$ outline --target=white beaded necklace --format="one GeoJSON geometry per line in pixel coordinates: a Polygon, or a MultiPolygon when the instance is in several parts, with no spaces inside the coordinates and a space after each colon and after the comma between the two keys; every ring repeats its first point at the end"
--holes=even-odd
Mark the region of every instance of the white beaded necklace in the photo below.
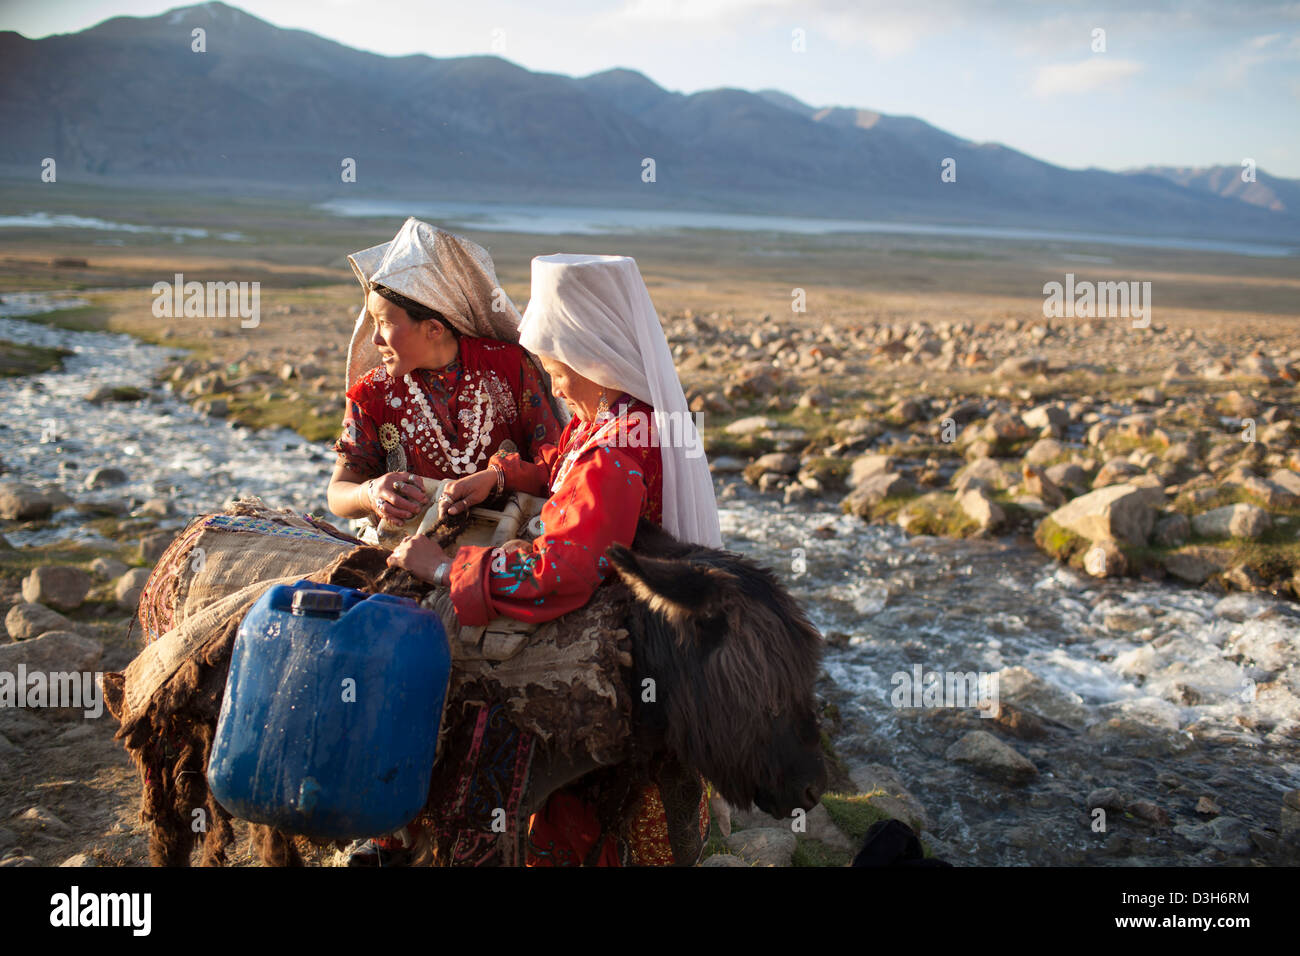
{"type": "MultiPolygon", "coordinates": [[[[425,421],[416,425],[403,418],[402,423],[408,433],[427,453],[431,451],[415,432],[432,430],[436,442],[452,471],[458,475],[475,473],[479,462],[486,456],[494,423],[494,408],[484,388],[481,378],[474,385],[474,408],[472,426],[468,429],[469,439],[463,452],[448,442],[437,417],[430,407],[419,386],[411,374],[406,374],[403,379],[414,402],[420,410],[425,421]]],[[[466,369],[465,384],[466,388],[471,384],[472,374],[466,369]]]]}

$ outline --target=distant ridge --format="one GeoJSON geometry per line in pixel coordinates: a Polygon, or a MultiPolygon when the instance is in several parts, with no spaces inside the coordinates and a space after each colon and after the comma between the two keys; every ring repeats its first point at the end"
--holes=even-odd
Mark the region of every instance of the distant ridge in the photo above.
{"type": "Polygon", "coordinates": [[[0,174],[35,178],[44,157],[56,157],[61,182],[88,181],[215,190],[268,189],[314,198],[405,197],[712,209],[745,212],[1216,238],[1300,241],[1300,183],[1259,173],[1255,184],[1242,184],[1231,166],[1192,171],[1163,167],[1119,173],[1065,169],[997,144],[966,141],[917,119],[846,107],[815,108],[777,90],[716,89],[688,95],[666,90],[635,70],[614,69],[579,78],[531,71],[496,56],[384,58],[301,31],[283,29],[216,1],[143,18],[115,17],[79,33],[31,40],[13,32],[0,32],[0,174]],[[191,52],[190,30],[205,28],[207,52],[191,52]],[[341,182],[343,159],[356,160],[357,182],[341,182]],[[957,182],[940,181],[943,160],[956,161],[957,182]],[[647,157],[654,160],[654,183],[642,180],[647,157]]]}

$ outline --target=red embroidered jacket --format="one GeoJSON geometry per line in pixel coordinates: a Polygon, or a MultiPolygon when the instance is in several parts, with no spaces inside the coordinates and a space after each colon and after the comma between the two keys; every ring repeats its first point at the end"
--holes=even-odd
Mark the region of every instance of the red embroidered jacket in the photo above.
{"type": "Polygon", "coordinates": [[[662,468],[651,406],[625,395],[610,406],[615,417],[608,423],[590,423],[572,418],[556,445],[542,445],[532,463],[514,455],[493,457],[505,469],[508,488],[549,498],[541,513],[544,530],[528,547],[512,549],[465,546],[456,551],[450,574],[452,599],[460,622],[467,626],[483,625],[498,614],[526,621],[548,621],[584,605],[611,570],[604,551],[614,542],[630,547],[640,516],[659,524],[662,520],[662,468]]]}

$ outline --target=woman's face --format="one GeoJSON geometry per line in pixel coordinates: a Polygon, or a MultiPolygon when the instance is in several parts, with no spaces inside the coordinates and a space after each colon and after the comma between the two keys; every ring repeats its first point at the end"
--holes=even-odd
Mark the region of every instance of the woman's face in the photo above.
{"type": "Polygon", "coordinates": [[[556,360],[542,357],[541,363],[550,377],[553,394],[565,403],[576,416],[585,421],[595,421],[599,410],[600,397],[603,391],[608,397],[609,390],[598,384],[581,376],[568,366],[556,360]]]}
{"type": "Polygon", "coordinates": [[[371,340],[378,350],[386,372],[397,379],[418,368],[435,366],[438,353],[436,343],[441,340],[438,333],[446,331],[438,322],[430,320],[419,322],[412,320],[406,312],[374,291],[367,295],[367,309],[375,321],[375,332],[371,340]]]}

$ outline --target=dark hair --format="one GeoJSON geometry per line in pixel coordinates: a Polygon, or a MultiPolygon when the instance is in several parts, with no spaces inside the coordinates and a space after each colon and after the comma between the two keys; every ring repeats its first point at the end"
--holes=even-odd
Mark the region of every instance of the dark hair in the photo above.
{"type": "Polygon", "coordinates": [[[413,321],[420,322],[432,319],[440,323],[458,338],[459,334],[441,313],[409,298],[385,286],[375,283],[370,286],[371,291],[375,292],[394,305],[404,310],[413,321]]]}

